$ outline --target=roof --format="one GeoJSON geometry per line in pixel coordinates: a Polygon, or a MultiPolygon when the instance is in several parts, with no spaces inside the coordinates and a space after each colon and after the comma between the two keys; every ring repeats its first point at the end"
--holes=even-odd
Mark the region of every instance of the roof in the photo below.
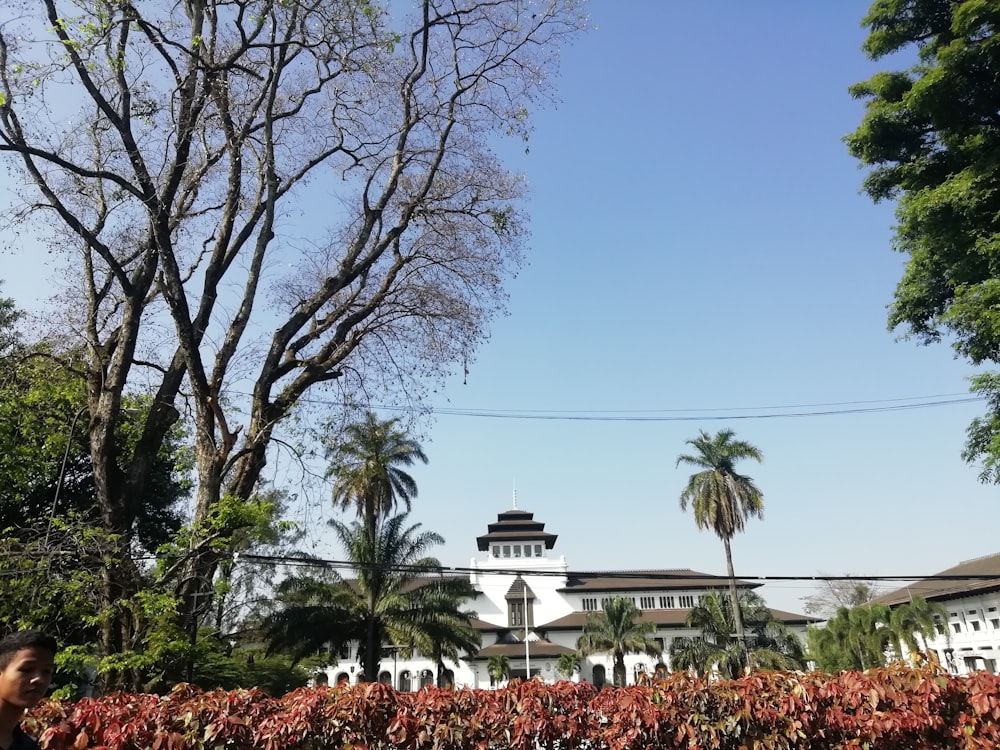
{"type": "MultiPolygon", "coordinates": [[[[587,591],[625,591],[720,588],[728,587],[729,579],[725,577],[702,573],[689,569],[664,569],[662,570],[606,571],[600,572],[570,573],[567,585],[559,591],[573,593],[587,591]]],[[[758,587],[762,584],[736,579],[736,586],[749,589],[758,587]]]]}
{"type": "Polygon", "coordinates": [[[892,606],[910,601],[912,597],[919,596],[932,601],[944,601],[965,596],[971,594],[1000,589],[1000,553],[964,561],[952,567],[934,574],[930,578],[917,581],[894,591],[876,598],[873,602],[892,606]],[[961,576],[974,576],[965,580],[961,576]]]}
{"type": "MultiPolygon", "coordinates": [[[[472,659],[487,659],[493,656],[501,655],[510,658],[525,657],[525,643],[523,641],[512,643],[496,643],[481,649],[472,659]]],[[[530,658],[557,657],[565,653],[575,653],[574,649],[559,645],[543,640],[528,640],[528,654],[530,658]]]]}
{"type": "MultiPolygon", "coordinates": [[[[660,627],[685,627],[690,609],[653,609],[640,611],[639,622],[651,622],[660,627]]],[[[589,615],[595,613],[589,612],[577,611],[556,620],[536,626],[536,630],[544,631],[555,630],[582,630],[586,623],[589,615]]],[[[775,609],[770,609],[773,616],[779,621],[786,625],[818,622],[819,620],[803,615],[775,609]]]]}
{"type": "Polygon", "coordinates": [[[545,544],[546,549],[552,549],[557,539],[557,535],[545,532],[543,523],[533,520],[533,513],[517,509],[514,509],[497,514],[497,522],[488,524],[488,533],[476,538],[479,551],[487,551],[491,543],[517,541],[540,542],[545,544]]]}

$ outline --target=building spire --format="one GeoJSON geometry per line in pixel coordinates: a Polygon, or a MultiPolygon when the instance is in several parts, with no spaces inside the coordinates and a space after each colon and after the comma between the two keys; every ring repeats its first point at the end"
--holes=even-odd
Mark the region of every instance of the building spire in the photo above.
{"type": "Polygon", "coordinates": [[[513,511],[518,509],[517,501],[516,478],[513,483],[513,511]]]}

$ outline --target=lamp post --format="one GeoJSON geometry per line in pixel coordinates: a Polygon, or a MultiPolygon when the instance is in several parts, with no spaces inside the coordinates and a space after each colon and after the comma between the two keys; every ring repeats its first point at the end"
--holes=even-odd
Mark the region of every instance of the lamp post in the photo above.
{"type": "Polygon", "coordinates": [[[527,584],[526,579],[522,579],[523,585],[523,611],[525,635],[524,634],[525,644],[526,674],[526,680],[530,680],[530,653],[529,640],[527,594],[527,584]]]}

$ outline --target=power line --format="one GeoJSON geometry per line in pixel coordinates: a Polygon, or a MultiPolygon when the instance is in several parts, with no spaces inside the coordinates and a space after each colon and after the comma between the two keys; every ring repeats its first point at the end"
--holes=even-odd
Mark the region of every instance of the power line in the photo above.
{"type": "MultiPolygon", "coordinates": [[[[451,408],[445,407],[426,408],[401,405],[373,404],[368,406],[386,411],[411,413],[421,411],[443,416],[521,420],[601,422],[675,422],[747,420],[812,417],[904,411],[986,401],[984,397],[953,394],[943,394],[939,396],[912,397],[878,400],[836,402],[814,404],[694,409],[630,410],[532,410],[525,409],[505,410],[451,408]],[[746,414],[734,413],[740,411],[759,412],[746,414]],[[819,408],[844,406],[849,408],[819,408]]],[[[303,397],[302,403],[345,406],[345,402],[303,397]]]]}

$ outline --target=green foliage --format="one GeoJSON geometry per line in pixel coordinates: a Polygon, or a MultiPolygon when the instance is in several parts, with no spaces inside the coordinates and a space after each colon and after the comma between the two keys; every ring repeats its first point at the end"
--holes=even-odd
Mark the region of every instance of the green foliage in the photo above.
{"type": "Polygon", "coordinates": [[[581,660],[578,654],[574,653],[564,653],[559,656],[556,663],[556,672],[569,680],[580,668],[581,660]]]}
{"type": "Polygon", "coordinates": [[[487,662],[487,672],[490,677],[492,684],[498,685],[505,680],[509,679],[511,672],[511,665],[508,657],[504,655],[491,655],[487,662]]]}
{"type": "Polygon", "coordinates": [[[631,653],[643,653],[655,658],[661,658],[661,648],[653,638],[656,628],[654,623],[641,620],[641,613],[630,599],[616,597],[607,603],[602,611],[591,613],[588,617],[583,633],[578,639],[576,646],[580,656],[585,657],[594,653],[605,652],[611,654],[613,661],[613,676],[614,684],[620,687],[626,685],[626,675],[624,656],[631,653]]]}
{"type": "MultiPolygon", "coordinates": [[[[927,344],[947,337],[957,353],[976,364],[1000,361],[1000,117],[998,30],[1000,12],[995,2],[936,0],[878,0],[863,21],[870,31],[864,49],[874,59],[915,49],[919,60],[907,70],[882,72],[851,88],[852,95],[865,101],[865,115],[857,130],[845,138],[850,153],[869,169],[863,188],[875,200],[897,200],[895,248],[909,257],[890,309],[889,327],[902,329],[927,344]]],[[[973,424],[965,454],[971,460],[985,459],[982,477],[989,482],[998,480],[990,416],[973,424]]]]}
{"type": "Polygon", "coordinates": [[[748,665],[755,670],[785,670],[802,668],[804,660],[803,647],[797,636],[776,619],[761,597],[752,591],[741,590],[739,602],[745,628],[743,643],[737,638],[731,600],[714,592],[702,596],[701,601],[689,613],[686,625],[701,631],[699,636],[674,638],[670,646],[671,665],[675,669],[692,670],[700,677],[710,675],[714,672],[727,679],[737,678],[748,665]]]}
{"type": "Polygon", "coordinates": [[[362,671],[370,679],[375,679],[380,672],[381,645],[390,644],[425,650],[440,664],[446,658],[457,660],[460,651],[478,651],[479,635],[470,625],[471,614],[460,609],[475,593],[467,579],[444,577],[432,572],[440,566],[436,559],[425,554],[430,547],[444,540],[433,532],[421,531],[419,524],[406,527],[406,513],[388,518],[378,526],[373,540],[364,525],[330,522],[350,562],[355,566],[356,578],[346,579],[333,570],[327,580],[314,577],[289,577],[278,586],[279,609],[268,618],[265,626],[270,652],[286,652],[296,659],[328,647],[335,653],[345,642],[360,642],[362,671]]]}
{"type": "Polygon", "coordinates": [[[380,420],[374,412],[368,412],[364,420],[347,426],[343,440],[327,447],[327,456],[331,461],[327,475],[335,477],[333,496],[334,503],[345,510],[354,509],[370,530],[374,529],[377,519],[389,516],[401,500],[408,513],[411,509],[411,501],[417,496],[417,485],[411,476],[400,467],[412,466],[417,460],[425,464],[428,460],[419,444],[398,427],[398,419],[380,420]]]}
{"type": "Polygon", "coordinates": [[[914,597],[911,601],[892,608],[879,604],[868,604],[851,608],[842,608],[822,627],[810,627],[807,634],[809,658],[823,671],[832,672],[849,669],[866,669],[886,666],[891,659],[902,660],[907,652],[912,655],[927,651],[923,640],[937,633],[946,634],[945,625],[947,613],[941,605],[928,602],[920,597],[914,597]]]}

